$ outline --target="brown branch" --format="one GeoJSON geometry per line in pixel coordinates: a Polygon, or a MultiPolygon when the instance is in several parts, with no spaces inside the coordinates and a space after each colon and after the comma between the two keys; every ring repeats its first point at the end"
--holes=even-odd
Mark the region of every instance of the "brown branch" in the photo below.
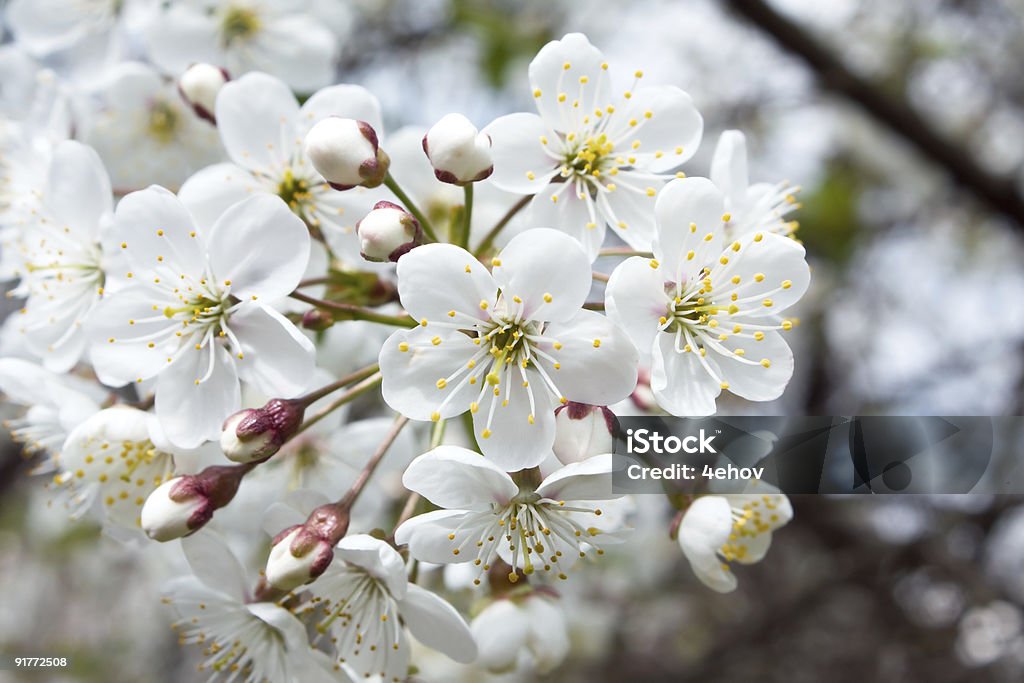
{"type": "Polygon", "coordinates": [[[966,152],[940,134],[902,99],[889,96],[869,81],[850,71],[845,64],[797,24],[781,15],[761,0],[723,0],[724,4],[774,38],[780,47],[800,58],[817,76],[821,86],[858,104],[877,121],[912,144],[926,157],[946,170],[954,180],[992,208],[1016,222],[1018,229],[1024,229],[1024,199],[1017,191],[1011,178],[993,174],[982,167],[966,152]]]}

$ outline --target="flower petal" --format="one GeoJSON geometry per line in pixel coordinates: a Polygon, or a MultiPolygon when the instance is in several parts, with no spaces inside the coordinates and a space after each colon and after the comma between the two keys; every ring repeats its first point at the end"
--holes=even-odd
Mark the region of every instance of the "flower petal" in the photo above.
{"type": "Polygon", "coordinates": [[[378,134],[382,136],[383,122],[380,103],[377,98],[362,86],[345,84],[340,84],[320,89],[300,107],[295,134],[298,138],[304,138],[309,129],[320,120],[329,116],[335,116],[368,122],[378,134]]]}
{"type": "Polygon", "coordinates": [[[68,140],[62,142],[55,148],[49,172],[47,204],[57,222],[70,227],[75,238],[84,242],[90,242],[98,239],[101,218],[114,210],[110,181],[102,161],[93,149],[78,142],[68,140]]]}
{"type": "Polygon", "coordinates": [[[541,118],[536,115],[527,113],[517,113],[500,117],[487,126],[482,132],[490,136],[492,142],[491,153],[494,164],[494,171],[490,178],[491,182],[500,189],[519,194],[533,194],[542,190],[556,173],[558,166],[557,162],[546,154],[541,138],[548,134],[548,130],[541,118]]]}
{"type": "Polygon", "coordinates": [[[694,273],[718,257],[724,245],[723,230],[724,197],[711,181],[704,178],[693,177],[673,180],[664,187],[658,196],[655,206],[655,213],[658,227],[655,254],[672,276],[676,276],[677,264],[686,263],[693,264],[681,273],[694,273]],[[688,251],[694,251],[694,258],[688,259],[688,251]],[[712,234],[712,240],[705,239],[708,234],[712,234]]]}
{"type": "Polygon", "coordinates": [[[338,43],[332,32],[314,17],[304,13],[279,14],[271,19],[258,38],[258,48],[249,50],[245,55],[252,63],[250,68],[268,72],[280,77],[299,93],[309,93],[330,83],[333,79],[338,43]]]}
{"type": "Polygon", "coordinates": [[[550,377],[569,400],[594,405],[608,406],[625,398],[634,390],[637,381],[638,351],[625,333],[607,317],[594,311],[581,310],[568,322],[549,325],[544,332],[545,341],[540,348],[553,358],[560,367],[556,368],[548,361],[542,361],[550,377]],[[554,341],[562,345],[560,349],[555,348],[554,341]]]}
{"type": "Polygon", "coordinates": [[[315,369],[315,348],[312,342],[286,318],[275,310],[259,304],[250,304],[242,307],[230,317],[230,328],[241,344],[236,365],[240,378],[252,384],[264,395],[285,398],[296,396],[304,390],[315,369]]]}
{"type": "Polygon", "coordinates": [[[166,437],[174,445],[185,448],[194,448],[204,441],[219,439],[222,422],[231,414],[239,409],[241,401],[239,384],[232,358],[222,346],[212,343],[202,351],[187,350],[161,373],[157,381],[155,411],[166,437]],[[203,379],[211,367],[210,375],[203,379]],[[210,354],[215,354],[211,364],[210,354]]]}
{"type": "Polygon", "coordinates": [[[136,277],[148,280],[151,274],[162,275],[170,280],[184,274],[199,276],[203,271],[205,263],[203,242],[197,231],[194,221],[182,202],[170,191],[158,186],[151,186],[146,189],[128,194],[118,203],[110,236],[110,250],[123,252],[136,277]]]}
{"type": "Polygon", "coordinates": [[[619,265],[612,273],[607,284],[605,296],[608,317],[624,329],[642,355],[649,355],[656,337],[659,333],[660,318],[667,314],[667,300],[664,290],[664,282],[655,261],[639,257],[631,257],[619,265]]]}
{"type": "Polygon", "coordinates": [[[492,304],[498,287],[490,273],[474,256],[462,248],[448,244],[428,244],[416,248],[402,257],[397,265],[399,295],[403,305],[410,314],[418,320],[446,321],[450,319],[449,312],[454,311],[485,321],[491,317],[481,306],[482,300],[492,304]]]}
{"type": "Polygon", "coordinates": [[[477,647],[468,626],[457,610],[444,600],[433,593],[411,583],[405,597],[398,604],[402,617],[413,636],[422,643],[445,654],[457,662],[470,663],[476,659],[477,647]]]}
{"type": "Polygon", "coordinates": [[[792,305],[801,298],[808,288],[810,280],[810,270],[806,261],[804,247],[792,239],[771,233],[753,233],[742,237],[735,243],[741,245],[738,252],[727,251],[730,261],[723,267],[719,262],[711,272],[712,281],[720,283],[739,277],[739,286],[725,290],[738,293],[741,311],[736,317],[761,317],[772,316],[792,305]],[[743,300],[749,300],[744,306],[743,300]]]}
{"type": "Polygon", "coordinates": [[[592,500],[606,500],[620,497],[621,494],[612,493],[612,484],[613,458],[611,454],[600,454],[579,462],[564,466],[544,479],[536,492],[544,498],[559,501],[592,500]]]}
{"type": "Polygon", "coordinates": [[[515,667],[519,656],[527,644],[530,633],[530,618],[512,600],[498,599],[483,610],[472,622],[471,629],[479,650],[478,665],[494,672],[509,672],[515,667]]]}
{"type": "Polygon", "coordinates": [[[576,240],[561,232],[546,227],[526,231],[514,237],[500,253],[492,271],[493,278],[503,292],[505,303],[511,311],[517,311],[514,296],[522,300],[522,318],[527,320],[562,321],[569,319],[581,309],[591,288],[591,267],[589,259],[576,240]]]}
{"type": "Polygon", "coordinates": [[[272,177],[287,165],[296,142],[295,133],[299,107],[290,88],[279,79],[264,73],[249,73],[224,85],[218,95],[215,106],[219,132],[226,151],[233,162],[249,170],[269,172],[272,177]]]}
{"type": "Polygon", "coordinates": [[[567,132],[573,129],[581,111],[589,113],[597,107],[602,108],[608,103],[597,98],[608,98],[609,91],[607,65],[604,55],[581,33],[569,33],[561,39],[549,42],[540,50],[529,65],[529,79],[538,111],[546,124],[558,131],[567,132]]]}
{"type": "MultiPolygon", "coordinates": [[[[715,400],[721,392],[720,382],[715,380],[705,369],[698,358],[698,351],[680,352],[675,351],[675,334],[663,333],[658,336],[653,351],[651,387],[658,404],[668,412],[677,416],[705,416],[713,414],[716,409],[715,400]]],[[[715,367],[713,355],[709,352],[705,359],[711,366],[715,367]]]]}
{"type": "MultiPolygon", "coordinates": [[[[655,198],[643,192],[632,191],[625,189],[616,189],[615,191],[603,193],[596,202],[600,213],[614,232],[630,246],[637,250],[650,251],[656,234],[654,215],[655,198]]],[[[635,182],[641,182],[651,190],[655,191],[662,186],[662,182],[644,179],[635,182]]],[[[616,179],[623,183],[630,182],[630,173],[624,172],[616,179]]]]}
{"type": "Polygon", "coordinates": [[[557,202],[551,201],[549,193],[539,192],[531,201],[529,209],[531,225],[549,226],[560,230],[578,241],[592,263],[595,260],[604,241],[606,230],[606,222],[594,206],[594,202],[587,193],[579,194],[571,188],[559,193],[557,202]]]}
{"type": "Polygon", "coordinates": [[[472,451],[456,446],[440,446],[415,459],[406,470],[402,479],[404,487],[418,493],[437,506],[448,509],[487,511],[494,502],[504,506],[518,492],[518,488],[506,472],[492,461],[472,451]]]}
{"type": "Polygon", "coordinates": [[[720,593],[732,592],[736,587],[736,578],[717,556],[718,550],[728,541],[732,528],[731,509],[728,500],[719,496],[702,496],[693,502],[684,515],[679,528],[678,541],[695,574],[707,586],[720,593]]]}
{"type": "Polygon", "coordinates": [[[691,158],[698,149],[703,131],[703,119],[687,93],[675,86],[654,86],[635,89],[622,110],[616,113],[615,120],[635,124],[623,130],[623,144],[637,160],[636,166],[646,171],[660,173],[672,170],[691,158]]]}
{"type": "Polygon", "coordinates": [[[167,367],[167,359],[177,348],[180,342],[173,332],[182,326],[180,322],[160,316],[155,316],[153,307],[158,299],[144,287],[132,286],[121,290],[100,300],[86,324],[87,335],[91,338],[90,357],[97,375],[102,383],[114,387],[151,378],[167,367]],[[151,342],[133,340],[157,335],[161,337],[151,342]]]}
{"type": "Polygon", "coordinates": [[[479,349],[467,335],[455,330],[437,332],[423,326],[412,329],[395,332],[385,341],[380,353],[379,362],[383,378],[382,389],[383,398],[391,408],[413,419],[420,420],[433,419],[435,411],[442,420],[466,412],[477,388],[459,379],[464,378],[470,360],[479,349]],[[461,370],[460,376],[449,381],[439,382],[461,370]]]}
{"type": "Polygon", "coordinates": [[[249,588],[244,570],[235,556],[229,549],[225,539],[211,529],[204,529],[197,533],[181,539],[181,546],[192,572],[203,584],[220,592],[241,603],[245,601],[249,588]]]}
{"type": "Polygon", "coordinates": [[[250,299],[268,303],[291,293],[299,283],[308,264],[310,251],[310,238],[306,226],[279,197],[268,195],[255,195],[234,205],[228,209],[211,229],[208,241],[209,264],[217,279],[231,281],[231,293],[243,300],[250,299]]]}
{"type": "Polygon", "coordinates": [[[210,228],[230,206],[247,197],[257,188],[254,176],[248,171],[232,163],[222,163],[209,166],[199,171],[186,180],[178,192],[178,196],[198,224],[210,228]]]}
{"type": "Polygon", "coordinates": [[[542,386],[542,380],[534,373],[530,374],[531,387],[522,387],[520,374],[512,374],[511,385],[500,385],[501,395],[497,396],[487,387],[477,410],[473,415],[474,432],[482,453],[493,463],[504,470],[511,472],[539,465],[551,453],[554,440],[555,427],[552,401],[550,392],[542,386]],[[534,396],[532,406],[529,399],[530,393],[534,396]]]}
{"type": "Polygon", "coordinates": [[[731,206],[738,207],[745,203],[749,183],[747,157],[746,142],[744,134],[737,130],[727,130],[722,133],[715,149],[710,172],[710,179],[723,193],[728,200],[731,206]]]}
{"type": "Polygon", "coordinates": [[[794,362],[792,351],[779,332],[767,330],[761,340],[732,336],[721,342],[722,346],[732,352],[739,348],[743,350],[742,357],[718,355],[718,364],[723,380],[729,384],[729,391],[737,395],[752,401],[768,401],[780,397],[793,374],[794,362]]]}
{"type": "Polygon", "coordinates": [[[335,547],[335,556],[349,564],[357,566],[365,570],[374,577],[384,583],[390,593],[397,601],[405,597],[408,584],[405,563],[397,551],[385,542],[366,534],[358,534],[343,537],[335,547]]]}

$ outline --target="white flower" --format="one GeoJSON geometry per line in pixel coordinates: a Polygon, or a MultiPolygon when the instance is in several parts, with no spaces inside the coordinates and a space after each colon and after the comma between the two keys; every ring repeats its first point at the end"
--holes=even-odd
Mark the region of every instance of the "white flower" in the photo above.
{"type": "Polygon", "coordinates": [[[92,361],[101,381],[114,387],[155,377],[156,414],[167,437],[176,445],[190,447],[219,438],[223,421],[240,407],[239,378],[251,383],[266,395],[289,398],[303,390],[314,363],[314,345],[270,304],[295,290],[309,259],[309,236],[306,227],[278,197],[254,196],[229,208],[212,227],[197,226],[181,202],[166,189],[153,187],[124,197],[117,207],[110,248],[122,251],[132,271],[124,275],[133,284],[102,300],[94,316],[92,361]]]}
{"type": "MultiPolygon", "coordinates": [[[[478,568],[476,583],[498,557],[529,574],[537,570],[553,572],[565,580],[567,570],[592,546],[600,556],[603,543],[618,541],[615,534],[621,527],[622,519],[615,514],[605,518],[599,502],[618,498],[611,486],[612,455],[601,455],[559,469],[535,486],[517,482],[506,472],[478,454],[456,446],[441,446],[417,458],[407,469],[403,479],[405,486],[443,509],[414,517],[396,529],[395,542],[409,545],[410,554],[420,560],[436,563],[473,562],[478,568]]],[[[508,580],[518,580],[513,572],[508,580]]]]}
{"type": "Polygon", "coordinates": [[[103,521],[123,528],[138,529],[140,525],[140,512],[149,494],[166,482],[178,466],[188,466],[192,459],[188,457],[184,463],[176,463],[176,457],[164,442],[152,414],[128,407],[114,407],[95,413],[76,427],[68,436],[57,460],[62,473],[54,477],[54,483],[69,489],[71,513],[76,516],[83,514],[93,507],[100,508],[103,521]]]}
{"type": "MultiPolygon", "coordinates": [[[[45,451],[51,456],[56,456],[70,432],[92,414],[98,412],[105,393],[100,388],[73,375],[52,373],[33,363],[18,358],[2,358],[0,362],[0,389],[9,401],[25,406],[27,410],[21,417],[5,421],[4,426],[11,431],[12,437],[30,453],[45,451]]],[[[55,460],[50,459],[37,466],[34,471],[43,472],[51,470],[55,465],[55,460]]]]}
{"type": "Polygon", "coordinates": [[[789,238],[766,232],[749,233],[729,243],[724,235],[724,197],[708,179],[692,178],[673,181],[661,192],[655,210],[659,227],[652,260],[632,256],[615,269],[606,288],[607,314],[625,328],[639,349],[653,358],[651,386],[659,405],[674,415],[704,416],[715,412],[715,399],[725,388],[748,400],[763,401],[779,397],[793,373],[793,354],[779,331],[791,329],[792,323],[776,315],[795,303],[808,288],[810,275],[803,247],[789,238]]]}
{"type": "Polygon", "coordinates": [[[116,67],[100,93],[105,106],[85,132],[85,140],[95,147],[106,164],[115,188],[122,192],[140,189],[152,183],[175,189],[195,170],[219,160],[223,157],[215,129],[198,117],[182,99],[174,83],[164,79],[149,66],[136,63],[124,63],[116,67]]]}
{"type": "Polygon", "coordinates": [[[191,63],[204,62],[223,67],[235,77],[253,70],[264,71],[282,79],[292,88],[301,92],[310,92],[329,83],[333,79],[337,45],[334,34],[308,13],[308,1],[281,2],[277,0],[200,0],[192,2],[169,3],[149,32],[150,54],[154,62],[168,73],[182,73],[191,63]]]}
{"type": "Polygon", "coordinates": [[[209,672],[209,681],[243,681],[250,683],[269,681],[284,683],[325,683],[347,681],[347,677],[332,670],[332,663],[320,652],[310,646],[304,625],[284,608],[252,597],[244,570],[228,549],[223,539],[205,531],[182,540],[182,547],[194,574],[171,580],[164,590],[164,602],[170,605],[180,619],[173,625],[183,642],[204,646],[204,658],[199,667],[200,672],[209,672]]]}
{"type": "Polygon", "coordinates": [[[389,167],[389,158],[380,148],[376,130],[365,121],[335,116],[330,116],[316,123],[307,133],[304,145],[305,151],[315,168],[335,189],[346,190],[357,186],[376,187],[382,183],[389,167]]]}
{"type": "Polygon", "coordinates": [[[351,263],[360,263],[358,244],[354,237],[356,221],[367,213],[373,205],[375,195],[362,188],[341,192],[334,190],[313,166],[306,153],[303,142],[310,128],[325,117],[336,114],[363,120],[380,131],[381,123],[380,106],[375,97],[357,85],[337,85],[320,90],[301,106],[284,82],[266,74],[252,73],[225,84],[218,96],[215,111],[220,136],[231,162],[208,167],[195,174],[182,186],[180,197],[199,222],[212,222],[232,204],[254,193],[277,195],[313,229],[322,231],[340,257],[351,263]]]}
{"type": "Polygon", "coordinates": [[[197,63],[189,67],[178,79],[178,87],[179,91],[186,101],[191,104],[197,115],[215,124],[215,105],[217,96],[222,87],[229,81],[229,75],[225,70],[206,63],[197,63]]]}
{"type": "Polygon", "coordinates": [[[788,235],[795,231],[796,224],[785,220],[785,216],[797,206],[793,194],[797,188],[789,188],[786,182],[773,184],[767,183],[750,184],[748,178],[746,140],[742,131],[728,130],[723,132],[716,147],[711,167],[710,179],[725,196],[725,207],[730,217],[727,226],[728,238],[736,238],[752,232],[762,231],[788,235]]]}
{"type": "Polygon", "coordinates": [[[491,175],[493,168],[490,149],[491,141],[488,135],[479,132],[475,126],[463,115],[454,113],[442,117],[425,135],[422,142],[423,148],[433,167],[438,180],[447,183],[461,185],[482,180],[491,175]]]}
{"type": "Polygon", "coordinates": [[[494,601],[480,612],[471,622],[471,630],[479,648],[478,664],[494,673],[502,673],[528,667],[539,674],[549,673],[563,662],[570,650],[570,644],[565,614],[555,603],[555,599],[538,591],[531,591],[524,596],[516,595],[494,601]]]}
{"type": "Polygon", "coordinates": [[[678,541],[695,574],[706,585],[718,592],[730,592],[736,588],[737,581],[729,566],[730,562],[753,564],[763,559],[770,545],[772,532],[787,523],[793,516],[791,505],[786,496],[773,490],[769,492],[701,496],[695,500],[685,512],[678,530],[678,541]]]}
{"type": "Polygon", "coordinates": [[[581,461],[593,456],[613,452],[614,436],[617,426],[616,416],[606,407],[571,402],[556,409],[555,414],[556,431],[553,451],[558,460],[565,465],[581,461]]]}
{"type": "Polygon", "coordinates": [[[574,239],[551,229],[533,229],[516,236],[492,262],[492,273],[464,249],[448,244],[428,244],[415,249],[397,262],[398,285],[401,302],[421,326],[392,334],[380,352],[383,398],[392,408],[413,419],[434,421],[472,411],[475,432],[484,454],[509,471],[535,466],[549,454],[554,437],[554,406],[571,400],[604,406],[627,396],[636,382],[636,352],[623,333],[602,314],[581,309],[591,285],[590,263],[574,239]]]}
{"type": "Polygon", "coordinates": [[[295,539],[304,532],[301,526],[290,531],[273,544],[267,561],[266,572],[267,581],[273,586],[281,590],[290,591],[314,579],[324,571],[333,557],[333,551],[330,545],[319,539],[312,539],[302,545],[297,556],[294,547],[295,539]]]}
{"type": "Polygon", "coordinates": [[[344,537],[335,547],[335,560],[321,577],[304,588],[294,612],[301,616],[320,616],[316,623],[321,633],[329,633],[340,663],[355,673],[357,678],[381,676],[383,681],[404,681],[408,675],[409,645],[406,629],[420,642],[462,663],[472,662],[477,654],[476,646],[465,622],[455,609],[440,597],[408,581],[405,564],[398,552],[384,542],[367,535],[344,537]]]}
{"type": "Polygon", "coordinates": [[[97,52],[96,45],[106,45],[109,52],[122,36],[112,34],[122,23],[129,23],[148,3],[135,0],[39,0],[13,0],[7,9],[5,17],[20,44],[37,56],[46,56],[82,46],[81,54],[87,56],[97,52]]]}
{"type": "Polygon", "coordinates": [[[94,150],[78,142],[65,141],[56,146],[50,166],[48,180],[39,208],[25,226],[19,244],[22,280],[14,295],[27,297],[18,324],[30,351],[41,358],[47,368],[56,372],[66,371],[76,364],[87,346],[83,324],[103,294],[105,279],[100,241],[112,218],[113,200],[110,183],[102,163],[94,150]]]}
{"type": "Polygon", "coordinates": [[[529,65],[529,79],[539,114],[519,113],[501,117],[484,129],[493,141],[494,172],[492,179],[497,186],[508,191],[537,195],[531,204],[533,224],[554,226],[577,238],[593,260],[604,239],[606,224],[635,249],[649,250],[654,236],[652,209],[657,192],[677,167],[696,152],[703,131],[703,121],[687,94],[674,86],[635,87],[643,73],[636,71],[634,85],[624,92],[613,92],[604,56],[581,34],[574,33],[547,44],[529,65]],[[548,185],[554,178],[565,182],[548,185]]]}
{"type": "Polygon", "coordinates": [[[383,200],[374,205],[374,209],[355,225],[360,241],[361,255],[369,261],[396,261],[403,255],[422,242],[422,230],[417,220],[400,206],[383,200]]]}

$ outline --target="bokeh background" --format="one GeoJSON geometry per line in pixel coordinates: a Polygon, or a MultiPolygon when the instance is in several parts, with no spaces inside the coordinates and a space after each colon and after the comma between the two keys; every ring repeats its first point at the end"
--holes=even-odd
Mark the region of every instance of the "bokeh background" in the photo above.
{"type": "MultiPolygon", "coordinates": [[[[769,404],[721,403],[721,413],[789,414],[1020,415],[1024,404],[1024,4],[1021,0],[640,0],[584,3],[565,0],[323,0],[343,31],[339,81],[364,84],[382,100],[388,126],[431,123],[450,111],[462,111],[481,127],[501,113],[531,109],[526,64],[543,44],[570,31],[584,31],[616,68],[645,70],[645,81],[677,84],[691,93],[706,122],[705,143],[685,171],[705,175],[718,132],[735,127],[747,132],[752,181],[788,180],[800,186],[799,237],[807,247],[814,275],[793,336],[798,371],[782,400],[769,404]]],[[[741,588],[731,595],[715,595],[694,579],[677,546],[667,540],[667,512],[653,500],[640,500],[634,540],[564,587],[575,649],[567,662],[546,679],[564,681],[1019,681],[1024,679],[1024,504],[1015,496],[795,497],[795,520],[779,533],[765,562],[738,570],[741,588]]],[[[183,682],[197,680],[192,653],[180,649],[158,600],[153,560],[104,538],[90,524],[69,524],[10,442],[0,453],[0,651],[71,657],[75,665],[62,674],[0,672],[0,680],[183,682]]],[[[440,680],[482,680],[487,677],[426,658],[422,675],[440,680]]]]}

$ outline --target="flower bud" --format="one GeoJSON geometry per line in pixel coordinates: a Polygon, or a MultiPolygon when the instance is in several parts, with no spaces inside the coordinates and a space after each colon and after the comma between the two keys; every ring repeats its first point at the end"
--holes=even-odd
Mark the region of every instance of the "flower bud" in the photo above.
{"type": "Polygon", "coordinates": [[[174,477],[164,483],[151,493],[142,507],[140,523],[144,531],[151,539],[164,542],[188,535],[198,530],[212,519],[215,510],[225,506],[232,500],[244,475],[251,469],[251,465],[237,466],[212,466],[195,475],[183,475],[174,477]]]}
{"type": "Polygon", "coordinates": [[[320,576],[327,568],[333,559],[333,548],[346,533],[349,522],[348,508],[338,504],[326,504],[315,509],[304,524],[287,528],[275,537],[269,556],[265,572],[268,583],[279,590],[290,591],[320,576]]]}
{"type": "Polygon", "coordinates": [[[451,184],[462,185],[482,180],[490,176],[493,171],[490,136],[481,132],[462,114],[448,114],[435,124],[423,138],[423,148],[433,167],[438,180],[451,184]]]}
{"type": "Polygon", "coordinates": [[[360,240],[361,254],[366,260],[377,262],[388,261],[397,262],[400,257],[422,242],[422,230],[417,220],[400,206],[387,201],[379,201],[367,215],[355,225],[360,240]]]}
{"type": "Polygon", "coordinates": [[[606,407],[570,402],[556,409],[555,426],[556,430],[553,450],[559,461],[566,465],[584,460],[593,456],[613,452],[614,436],[618,429],[617,419],[610,409],[606,407]]]}
{"type": "Polygon", "coordinates": [[[178,83],[178,89],[181,96],[193,109],[197,115],[213,124],[216,124],[214,112],[216,98],[222,86],[230,80],[229,74],[226,70],[204,63],[197,63],[189,67],[180,77],[178,83]]]}
{"type": "Polygon", "coordinates": [[[346,190],[356,186],[377,187],[383,182],[390,164],[389,158],[379,147],[377,135],[372,126],[363,121],[332,116],[317,122],[307,134],[305,140],[305,152],[318,172],[337,190],[346,190]]]}
{"type": "Polygon", "coordinates": [[[301,323],[303,328],[315,331],[324,331],[333,326],[335,322],[334,317],[331,313],[317,308],[312,308],[303,314],[301,323]]]}
{"type": "Polygon", "coordinates": [[[230,460],[240,463],[248,463],[263,460],[275,454],[288,439],[295,434],[302,422],[305,406],[297,400],[273,399],[260,409],[246,409],[229,416],[223,425],[220,443],[223,451],[230,460]]]}

